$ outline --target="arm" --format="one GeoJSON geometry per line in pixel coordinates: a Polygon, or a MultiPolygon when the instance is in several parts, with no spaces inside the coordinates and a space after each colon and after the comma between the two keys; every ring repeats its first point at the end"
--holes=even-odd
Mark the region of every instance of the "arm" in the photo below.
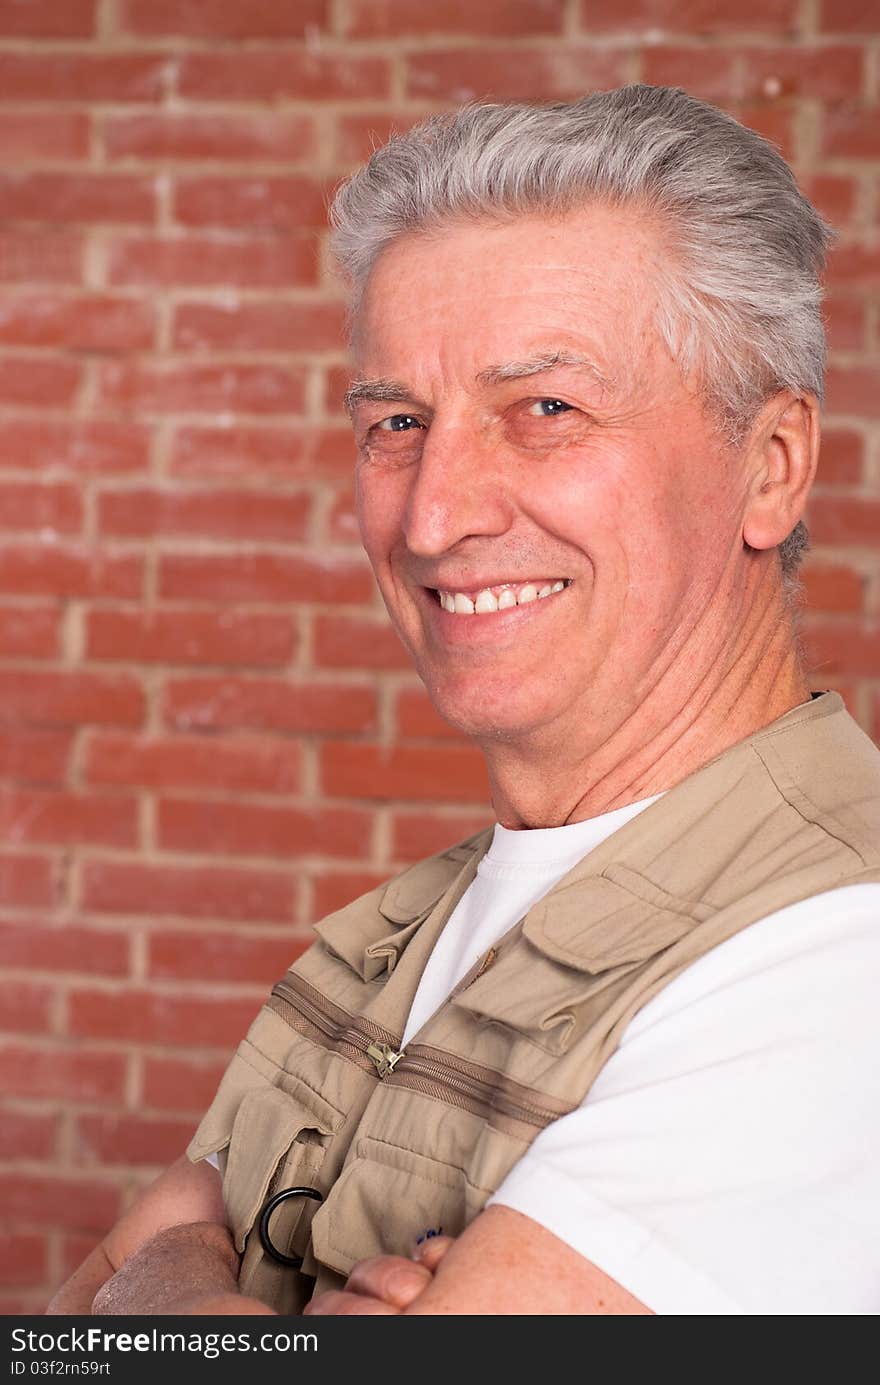
{"type": "Polygon", "coordinates": [[[503,1205],[494,1204],[477,1217],[443,1257],[430,1283],[406,1310],[407,1315],[439,1314],[478,1315],[647,1315],[652,1312],[606,1274],[539,1223],[503,1205]]]}
{"type": "Polygon", "coordinates": [[[308,1315],[646,1315],[652,1312],[620,1285],[536,1221],[498,1203],[482,1212],[458,1239],[429,1242],[419,1262],[388,1256],[365,1261],[353,1269],[345,1291],[318,1296],[305,1310],[308,1315]]]}
{"type": "Polygon", "coordinates": [[[133,1205],[53,1297],[46,1311],[49,1316],[97,1313],[270,1312],[261,1305],[250,1307],[255,1302],[237,1296],[238,1260],[226,1225],[219,1172],[204,1161],[194,1165],[183,1155],[135,1200],[133,1205]]]}

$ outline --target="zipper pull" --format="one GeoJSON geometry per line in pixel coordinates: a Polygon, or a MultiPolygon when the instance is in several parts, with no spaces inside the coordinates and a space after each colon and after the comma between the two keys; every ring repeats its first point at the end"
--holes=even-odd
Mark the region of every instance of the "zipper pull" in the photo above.
{"type": "Polygon", "coordinates": [[[473,980],[479,979],[493,964],[497,955],[497,948],[491,947],[484,956],[474,977],[473,980]]]}
{"type": "Polygon", "coordinates": [[[367,1056],[373,1061],[376,1066],[379,1078],[383,1078],[393,1071],[400,1059],[404,1056],[402,1051],[397,1051],[387,1044],[372,1042],[367,1049],[367,1056]]]}

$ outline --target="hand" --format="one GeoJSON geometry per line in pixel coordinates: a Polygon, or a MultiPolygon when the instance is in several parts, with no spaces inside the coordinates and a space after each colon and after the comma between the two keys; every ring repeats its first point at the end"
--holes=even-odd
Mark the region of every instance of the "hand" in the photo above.
{"type": "Polygon", "coordinates": [[[304,1309],[304,1315],[398,1315],[406,1310],[432,1281],[436,1268],[454,1241],[452,1237],[439,1236],[430,1238],[419,1246],[412,1260],[402,1256],[377,1256],[358,1262],[349,1276],[344,1290],[327,1292],[316,1296],[304,1309]]]}
{"type": "Polygon", "coordinates": [[[238,1258],[227,1230],[217,1223],[183,1223],[166,1228],[150,1239],[101,1286],[94,1297],[91,1308],[92,1315],[157,1314],[175,1315],[218,1314],[275,1314],[258,1300],[243,1297],[237,1293],[238,1258]]]}

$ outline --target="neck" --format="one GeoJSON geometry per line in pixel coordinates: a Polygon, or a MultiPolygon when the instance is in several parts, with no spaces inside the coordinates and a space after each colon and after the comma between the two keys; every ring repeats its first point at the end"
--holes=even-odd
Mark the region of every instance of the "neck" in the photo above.
{"type": "Polygon", "coordinates": [[[553,827],[588,819],[667,790],[710,760],[810,698],[810,689],[798,652],[792,615],[777,585],[764,601],[756,601],[729,623],[718,623],[714,640],[699,631],[656,678],[644,696],[620,706],[624,699],[600,688],[588,692],[567,727],[555,727],[521,741],[484,744],[496,819],[507,828],[553,827]],[[603,715],[597,707],[613,708],[603,715]],[[739,632],[731,642],[730,630],[739,632]]]}

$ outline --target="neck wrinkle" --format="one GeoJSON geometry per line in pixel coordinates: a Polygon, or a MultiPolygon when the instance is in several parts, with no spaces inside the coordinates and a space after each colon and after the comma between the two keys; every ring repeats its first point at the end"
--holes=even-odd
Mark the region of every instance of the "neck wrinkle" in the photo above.
{"type": "Polygon", "coordinates": [[[601,728],[586,737],[576,757],[571,743],[539,746],[484,745],[496,819],[509,830],[555,827],[582,821],[665,791],[723,751],[810,699],[810,687],[802,666],[792,615],[778,582],[768,583],[766,570],[760,574],[758,588],[724,628],[719,621],[715,648],[703,640],[701,658],[688,639],[675,659],[652,684],[646,696],[603,735],[601,728]],[[731,645],[728,630],[738,631],[731,645]]]}

